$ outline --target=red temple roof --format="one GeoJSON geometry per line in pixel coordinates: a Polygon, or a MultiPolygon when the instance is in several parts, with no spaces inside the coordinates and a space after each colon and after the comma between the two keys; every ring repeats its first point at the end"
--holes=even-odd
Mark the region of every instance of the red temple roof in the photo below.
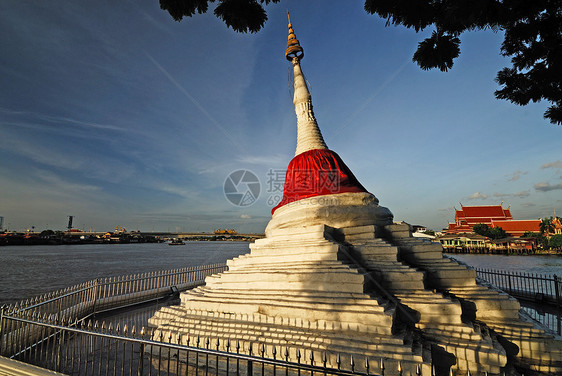
{"type": "Polygon", "coordinates": [[[513,218],[509,208],[504,209],[501,204],[499,205],[469,206],[461,206],[460,210],[455,209],[455,223],[450,223],[447,232],[450,233],[463,233],[472,232],[472,228],[474,225],[482,223],[491,226],[493,221],[502,220],[512,220],[513,218]]]}
{"type": "Polygon", "coordinates": [[[500,218],[512,219],[511,213],[509,208],[505,209],[500,205],[491,205],[487,206],[462,206],[461,210],[456,212],[462,212],[465,217],[473,219],[478,218],[491,218],[495,217],[500,218]]]}
{"type": "Polygon", "coordinates": [[[540,232],[540,226],[541,220],[493,220],[491,227],[500,227],[508,233],[514,236],[520,236],[527,232],[540,232]]]}

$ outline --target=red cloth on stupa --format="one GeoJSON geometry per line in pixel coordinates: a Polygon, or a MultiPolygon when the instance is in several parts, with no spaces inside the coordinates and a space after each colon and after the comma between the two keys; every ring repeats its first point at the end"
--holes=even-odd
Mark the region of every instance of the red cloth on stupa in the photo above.
{"type": "Polygon", "coordinates": [[[351,192],[367,192],[367,190],[360,184],[351,171],[345,164],[338,154],[328,149],[314,149],[302,153],[294,157],[289,164],[285,178],[283,198],[279,204],[271,210],[272,214],[280,207],[292,202],[306,198],[317,196],[351,192]]]}

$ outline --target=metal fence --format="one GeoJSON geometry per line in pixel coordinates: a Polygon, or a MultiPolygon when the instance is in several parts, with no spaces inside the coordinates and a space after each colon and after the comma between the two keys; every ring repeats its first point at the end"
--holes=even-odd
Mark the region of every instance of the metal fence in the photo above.
{"type": "Polygon", "coordinates": [[[174,293],[203,284],[206,276],[224,271],[227,267],[226,264],[213,264],[166,271],[162,271],[109,278],[98,279],[6,306],[1,307],[0,318],[0,355],[13,357],[26,349],[43,342],[48,338],[43,333],[44,327],[33,322],[46,319],[50,324],[64,325],[66,318],[74,318],[73,326],[98,313],[160,299],[169,296],[174,293]],[[26,320],[14,326],[15,318],[21,318],[26,320]]]}
{"type": "MultiPolygon", "coordinates": [[[[181,269],[94,280],[0,308],[0,356],[6,357],[69,375],[231,375],[271,375],[300,376],[303,372],[312,375],[382,375],[386,374],[403,375],[402,362],[391,361],[385,365],[384,359],[370,359],[366,357],[334,354],[315,350],[273,346],[269,344],[247,343],[231,343],[229,339],[221,340],[168,334],[160,334],[156,339],[152,330],[141,327],[92,321],[93,315],[166,297],[172,293],[203,284],[206,276],[227,270],[225,263],[181,269]]],[[[412,368],[417,369],[416,374],[421,375],[421,365],[408,364],[409,375],[413,374],[412,368]]]]}
{"type": "Polygon", "coordinates": [[[90,281],[23,301],[4,307],[5,311],[21,313],[29,313],[36,316],[53,314],[59,317],[76,317],[81,320],[97,313],[159,299],[168,296],[173,293],[185,290],[203,284],[206,276],[227,270],[226,264],[212,264],[207,265],[171,270],[98,279],[90,281]]]}
{"type": "Polygon", "coordinates": [[[485,280],[509,294],[519,299],[522,305],[522,310],[528,314],[532,319],[540,323],[554,333],[562,336],[562,280],[556,275],[553,276],[522,272],[496,270],[492,269],[485,269],[475,268],[478,277],[485,280]]]}
{"type": "MultiPolygon", "coordinates": [[[[13,354],[11,358],[69,375],[206,375],[238,375],[299,376],[303,373],[307,374],[352,376],[385,375],[385,364],[383,359],[349,358],[344,365],[339,355],[336,360],[337,368],[328,366],[326,353],[317,357],[309,355],[306,359],[300,349],[265,346],[264,344],[250,344],[248,349],[242,349],[239,342],[231,343],[228,339],[224,342],[197,337],[164,335],[154,339],[152,333],[144,328],[138,331],[134,327],[130,328],[82,321],[67,322],[53,315],[38,318],[28,312],[20,316],[3,310],[0,329],[6,334],[0,342],[0,354],[13,354]],[[29,338],[34,332],[39,334],[30,344],[29,338]]],[[[403,375],[402,366],[399,362],[396,370],[391,370],[390,374],[403,375]]],[[[421,367],[417,367],[416,375],[421,375],[421,367]]]]}
{"type": "MultiPolygon", "coordinates": [[[[422,365],[408,364],[403,368],[401,362],[370,358],[360,355],[326,353],[319,349],[304,349],[276,346],[269,343],[242,343],[247,348],[241,348],[239,342],[233,343],[227,338],[222,340],[159,332],[158,337],[149,329],[142,327],[93,322],[91,316],[95,314],[161,298],[173,292],[203,284],[206,276],[227,270],[225,263],[174,270],[95,280],[8,306],[3,306],[0,312],[0,355],[44,368],[70,375],[206,375],[269,375],[301,376],[303,372],[312,375],[358,375],[362,376],[387,374],[402,375],[407,368],[407,375],[422,375],[422,365]],[[385,361],[389,368],[385,370],[385,361]]],[[[430,371],[424,371],[424,375],[435,375],[435,370],[432,366],[430,371]]]]}
{"type": "Polygon", "coordinates": [[[486,280],[502,290],[517,298],[530,301],[554,305],[559,308],[562,306],[561,295],[562,284],[560,278],[556,275],[551,276],[532,273],[476,268],[477,276],[486,280]]]}
{"type": "Polygon", "coordinates": [[[551,331],[559,335],[562,335],[562,312],[555,309],[553,310],[545,310],[544,307],[538,307],[533,304],[527,306],[524,302],[521,306],[521,310],[523,310],[530,318],[539,323],[543,325],[551,331]]]}

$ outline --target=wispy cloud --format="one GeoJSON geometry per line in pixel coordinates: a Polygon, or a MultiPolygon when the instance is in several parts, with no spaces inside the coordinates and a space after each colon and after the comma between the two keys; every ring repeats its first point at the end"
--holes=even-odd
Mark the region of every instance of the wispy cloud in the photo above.
{"type": "Polygon", "coordinates": [[[488,198],[489,196],[486,194],[480,192],[476,192],[466,198],[469,200],[483,200],[488,198]]]}
{"type": "Polygon", "coordinates": [[[207,118],[220,132],[224,137],[230,141],[232,145],[236,147],[239,152],[245,154],[245,150],[242,146],[231,134],[231,132],[227,131],[199,102],[196,98],[191,95],[165,68],[161,65],[147,52],[144,52],[148,58],[154,65],[159,70],[163,73],[170,82],[192,102],[207,118]]]}
{"type": "Polygon", "coordinates": [[[527,174],[527,172],[525,171],[517,170],[511,174],[507,175],[508,179],[508,181],[514,181],[519,180],[520,176],[523,175],[527,174]]]}
{"type": "Polygon", "coordinates": [[[82,152],[82,150],[74,145],[66,147],[56,147],[50,142],[39,143],[32,140],[27,140],[5,133],[0,140],[0,149],[25,158],[33,162],[42,168],[49,167],[54,170],[66,170],[78,172],[83,176],[113,183],[117,183],[129,180],[135,175],[137,171],[134,164],[116,156],[108,154],[98,154],[94,159],[90,154],[82,152]]]}
{"type": "Polygon", "coordinates": [[[552,185],[548,182],[540,182],[534,185],[535,190],[544,192],[556,190],[562,190],[562,183],[552,185]]]}
{"type": "MultiPolygon", "coordinates": [[[[109,124],[102,124],[88,121],[80,120],[62,116],[57,116],[26,111],[15,111],[0,107],[0,113],[14,117],[15,121],[3,121],[1,124],[16,126],[31,127],[35,129],[41,129],[45,130],[45,126],[49,127],[55,125],[58,127],[65,126],[69,127],[92,128],[97,130],[116,131],[124,132],[128,130],[124,128],[109,124]]],[[[49,129],[58,130],[61,128],[50,128],[49,129]]]]}
{"type": "Polygon", "coordinates": [[[59,192],[62,194],[67,194],[68,192],[83,193],[91,192],[95,191],[99,191],[102,189],[97,186],[89,184],[85,184],[73,182],[62,178],[56,174],[43,170],[36,170],[35,174],[39,179],[43,185],[51,188],[53,192],[59,192]]]}
{"type": "Polygon", "coordinates": [[[530,194],[529,190],[525,190],[527,191],[523,191],[515,193],[494,193],[493,196],[494,197],[504,198],[509,197],[516,197],[521,198],[528,197],[530,194]]]}
{"type": "Polygon", "coordinates": [[[245,164],[261,165],[272,168],[276,168],[287,165],[289,161],[287,155],[277,154],[275,155],[262,155],[264,156],[256,155],[252,155],[242,156],[237,159],[237,163],[238,162],[245,164]]]}
{"type": "Polygon", "coordinates": [[[541,169],[553,168],[558,169],[562,169],[562,162],[561,160],[557,160],[557,161],[546,163],[541,166],[541,169]]]}
{"type": "Polygon", "coordinates": [[[29,159],[42,165],[44,165],[73,170],[80,169],[86,167],[86,161],[79,158],[70,158],[63,152],[59,149],[52,148],[46,145],[30,142],[20,138],[10,136],[9,134],[4,134],[0,143],[0,149],[14,153],[29,159]]]}
{"type": "MultiPolygon", "coordinates": [[[[150,14],[139,7],[132,5],[132,9],[135,9],[138,13],[142,15],[143,18],[149,22],[156,28],[164,32],[168,35],[174,36],[172,30],[165,26],[169,24],[167,24],[160,22],[150,15],[150,14]]],[[[132,1],[131,4],[133,4],[132,1]]]]}
{"type": "Polygon", "coordinates": [[[240,218],[243,219],[249,219],[253,218],[249,215],[247,214],[244,214],[240,215],[240,218]]]}
{"type": "Polygon", "coordinates": [[[454,207],[450,206],[452,207],[443,208],[439,208],[438,211],[441,212],[446,212],[448,213],[453,211],[454,209],[454,207]]]}
{"type": "Polygon", "coordinates": [[[365,109],[374,99],[376,97],[401,73],[408,64],[412,62],[408,59],[399,67],[372,93],[357,109],[339,128],[335,130],[331,137],[334,138],[340,134],[356,117],[359,113],[365,109]]]}
{"type": "Polygon", "coordinates": [[[168,184],[152,184],[154,189],[186,199],[193,198],[200,195],[198,193],[188,189],[168,184]]]}

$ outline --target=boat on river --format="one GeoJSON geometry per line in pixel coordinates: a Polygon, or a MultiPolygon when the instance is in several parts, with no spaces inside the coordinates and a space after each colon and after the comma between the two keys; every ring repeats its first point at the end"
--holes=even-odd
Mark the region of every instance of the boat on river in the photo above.
{"type": "Polygon", "coordinates": [[[185,244],[182,240],[178,238],[176,238],[172,239],[169,243],[169,245],[183,245],[185,244]]]}

